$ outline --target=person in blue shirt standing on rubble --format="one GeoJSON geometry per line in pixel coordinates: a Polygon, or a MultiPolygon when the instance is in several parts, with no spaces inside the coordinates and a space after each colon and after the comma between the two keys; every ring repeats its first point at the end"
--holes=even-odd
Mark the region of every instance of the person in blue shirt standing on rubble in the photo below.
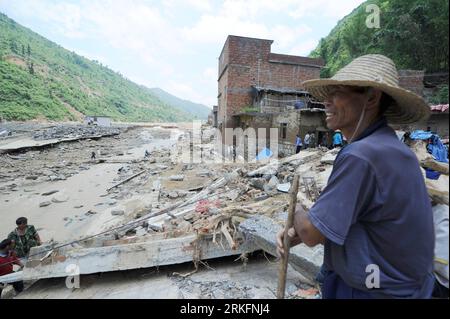
{"type": "Polygon", "coordinates": [[[333,148],[340,147],[344,146],[343,145],[343,141],[342,134],[340,130],[336,130],[333,136],[333,148]]]}
{"type": "Polygon", "coordinates": [[[302,142],[301,138],[299,134],[297,134],[296,137],[296,143],[295,141],[296,149],[296,153],[297,155],[300,151],[303,145],[302,142]]]}
{"type": "MultiPolygon", "coordinates": [[[[380,54],[369,54],[355,59],[329,79],[308,80],[303,85],[316,98],[325,102],[327,128],[334,130],[340,129],[348,141],[348,145],[340,150],[335,160],[327,185],[309,211],[298,205],[294,219],[294,226],[287,231],[293,245],[303,243],[310,247],[324,243],[324,255],[322,297],[326,299],[345,298],[430,298],[434,287],[433,265],[435,238],[431,203],[417,158],[413,152],[397,138],[396,133],[388,124],[408,124],[421,121],[429,115],[429,107],[421,97],[399,86],[397,70],[392,60],[380,54]]],[[[277,250],[280,255],[284,255],[283,243],[284,229],[277,236],[277,250]]]]}

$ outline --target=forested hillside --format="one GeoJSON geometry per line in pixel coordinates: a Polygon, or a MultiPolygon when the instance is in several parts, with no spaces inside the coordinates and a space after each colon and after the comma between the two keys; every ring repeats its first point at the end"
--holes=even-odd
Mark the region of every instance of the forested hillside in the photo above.
{"type": "Polygon", "coordinates": [[[195,117],[187,112],[162,101],[152,93],[149,89],[131,82],[119,73],[115,72],[96,61],[92,61],[67,50],[20,25],[0,12],[0,118],[8,120],[26,120],[39,118],[53,120],[73,120],[82,118],[83,114],[106,115],[121,121],[179,121],[190,120],[195,117]]]}
{"type": "MultiPolygon", "coordinates": [[[[322,77],[330,77],[339,69],[360,55],[371,53],[380,53],[392,58],[399,69],[414,69],[425,70],[426,74],[448,72],[449,40],[449,0],[369,0],[359,6],[351,13],[340,21],[327,37],[323,38],[316,49],[309,55],[313,57],[322,57],[326,62],[326,66],[322,71],[322,77]],[[366,12],[367,4],[376,4],[380,9],[380,28],[367,28],[366,19],[371,12],[366,12]]],[[[448,83],[439,88],[435,102],[443,102],[448,99],[448,83]]]]}

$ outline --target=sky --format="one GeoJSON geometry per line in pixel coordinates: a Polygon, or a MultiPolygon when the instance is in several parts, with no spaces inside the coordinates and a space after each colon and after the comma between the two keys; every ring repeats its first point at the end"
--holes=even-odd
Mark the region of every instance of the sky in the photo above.
{"type": "Polygon", "coordinates": [[[218,58],[228,34],[274,40],[271,51],[276,53],[307,56],[317,45],[320,39],[327,36],[336,23],[364,1],[358,0],[234,0],[216,1],[194,0],[0,0],[0,11],[24,26],[52,41],[87,58],[98,61],[135,82],[150,87],[159,87],[175,96],[212,107],[217,103],[218,58]]]}

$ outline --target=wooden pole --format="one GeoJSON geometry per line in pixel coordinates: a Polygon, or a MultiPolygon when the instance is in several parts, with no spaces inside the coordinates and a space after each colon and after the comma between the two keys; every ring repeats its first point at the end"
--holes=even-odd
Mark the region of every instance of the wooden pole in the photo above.
{"type": "Polygon", "coordinates": [[[145,172],[147,171],[145,170],[140,171],[139,173],[135,174],[130,177],[129,177],[115,185],[111,187],[106,190],[108,192],[113,189],[121,185],[138,176],[144,173],[145,172]]]}
{"type": "Polygon", "coordinates": [[[288,236],[288,231],[293,225],[295,211],[297,199],[297,195],[299,186],[299,176],[294,174],[292,185],[289,192],[290,196],[289,208],[288,213],[284,235],[283,245],[284,251],[284,256],[282,256],[280,262],[278,283],[277,298],[280,299],[284,299],[286,283],[286,279],[288,263],[290,246],[290,240],[288,236]]]}

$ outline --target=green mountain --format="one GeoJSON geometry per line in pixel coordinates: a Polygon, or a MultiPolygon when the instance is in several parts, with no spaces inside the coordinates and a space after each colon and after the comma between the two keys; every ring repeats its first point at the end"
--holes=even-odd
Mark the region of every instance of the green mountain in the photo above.
{"type": "Polygon", "coordinates": [[[134,83],[96,61],[92,61],[67,50],[20,25],[0,12],[0,118],[8,120],[26,120],[39,118],[53,120],[77,120],[87,114],[111,116],[114,120],[125,121],[143,121],[166,122],[186,121],[196,118],[186,110],[161,100],[147,88],[134,83]]]}
{"type": "MultiPolygon", "coordinates": [[[[321,39],[319,45],[309,56],[314,57],[321,57],[326,61],[326,66],[322,71],[322,77],[332,76],[336,71],[360,55],[371,53],[381,53],[391,58],[396,64],[399,69],[421,69],[428,73],[448,72],[449,42],[449,0],[369,0],[360,5],[347,16],[340,21],[327,37],[321,39]],[[376,4],[380,10],[380,28],[368,28],[365,21],[373,11],[365,12],[368,4],[376,4]]],[[[441,91],[446,91],[448,100],[448,83],[441,91]]]]}
{"type": "Polygon", "coordinates": [[[160,100],[181,110],[185,112],[189,113],[197,119],[206,119],[211,111],[211,109],[206,106],[202,104],[194,103],[190,101],[181,99],[159,88],[151,88],[150,90],[153,95],[157,96],[160,100]]]}

